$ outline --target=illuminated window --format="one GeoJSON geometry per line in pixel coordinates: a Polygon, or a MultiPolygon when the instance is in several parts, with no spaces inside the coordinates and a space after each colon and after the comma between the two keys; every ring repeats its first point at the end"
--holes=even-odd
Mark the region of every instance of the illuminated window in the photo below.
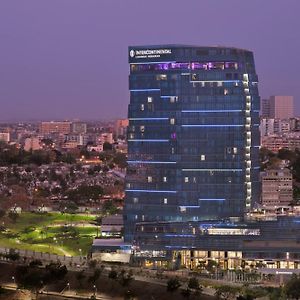
{"type": "Polygon", "coordinates": [[[236,154],[237,154],[237,148],[235,146],[233,149],[233,153],[236,154]]]}
{"type": "Polygon", "coordinates": [[[141,104],[140,108],[142,112],[143,111],[145,110],[144,104],[141,104]]]}
{"type": "Polygon", "coordinates": [[[136,204],[138,203],[138,198],[134,197],[133,199],[133,203],[136,204]]]}
{"type": "Polygon", "coordinates": [[[173,146],[171,149],[171,153],[174,154],[175,152],[175,148],[173,146]]]}
{"type": "Polygon", "coordinates": [[[180,206],[180,212],[186,212],[186,207],[184,206],[180,206]]]}
{"type": "Polygon", "coordinates": [[[185,183],[188,183],[189,181],[189,177],[185,177],[184,180],[185,183]]]}
{"type": "Polygon", "coordinates": [[[153,98],[152,97],[148,97],[147,99],[148,103],[152,103],[153,102],[153,98]]]}
{"type": "Polygon", "coordinates": [[[148,183],[151,183],[153,181],[152,176],[148,176],[147,179],[148,183]]]}
{"type": "Polygon", "coordinates": [[[178,101],[178,97],[176,96],[171,96],[170,98],[170,102],[173,103],[177,102],[178,101]]]}
{"type": "Polygon", "coordinates": [[[163,182],[167,182],[167,177],[164,176],[163,178],[163,182]]]}
{"type": "Polygon", "coordinates": [[[165,74],[158,74],[160,75],[156,75],[156,80],[167,80],[167,75],[165,74]]]}
{"type": "Polygon", "coordinates": [[[167,204],[168,203],[168,199],[166,198],[162,199],[164,200],[164,204],[167,204]]]}
{"type": "Polygon", "coordinates": [[[228,95],[229,94],[229,90],[228,89],[224,89],[224,95],[228,95]]]}
{"type": "Polygon", "coordinates": [[[140,127],[140,131],[143,132],[145,131],[145,126],[143,125],[141,126],[140,127]]]}
{"type": "Polygon", "coordinates": [[[170,124],[174,125],[175,123],[175,119],[173,118],[170,119],[170,124]]]}
{"type": "Polygon", "coordinates": [[[206,157],[205,155],[201,155],[200,159],[201,157],[201,161],[203,161],[207,158],[206,157]]]}

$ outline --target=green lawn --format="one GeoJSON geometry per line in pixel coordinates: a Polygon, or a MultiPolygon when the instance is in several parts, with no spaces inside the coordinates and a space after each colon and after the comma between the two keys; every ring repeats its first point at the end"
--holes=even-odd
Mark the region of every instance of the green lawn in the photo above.
{"type": "Polygon", "coordinates": [[[44,252],[48,252],[63,255],[86,255],[90,249],[93,239],[97,234],[98,229],[93,223],[96,217],[92,215],[74,214],[48,213],[45,214],[31,213],[24,212],[20,214],[15,223],[8,219],[2,223],[5,228],[5,231],[0,232],[0,247],[6,247],[39,251],[44,252]]]}

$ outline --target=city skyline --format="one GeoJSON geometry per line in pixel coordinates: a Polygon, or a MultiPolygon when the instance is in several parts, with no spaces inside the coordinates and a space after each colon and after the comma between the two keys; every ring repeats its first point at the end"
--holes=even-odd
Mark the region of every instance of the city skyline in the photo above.
{"type": "Polygon", "coordinates": [[[33,120],[50,119],[55,120],[80,118],[84,120],[118,118],[126,117],[127,106],[129,102],[128,84],[127,45],[177,43],[182,44],[213,45],[220,44],[230,47],[246,48],[256,53],[256,68],[259,75],[261,96],[263,99],[272,95],[294,95],[296,112],[299,113],[299,106],[300,88],[297,82],[297,69],[292,67],[300,63],[298,55],[300,44],[294,37],[294,29],[300,26],[297,14],[300,4],[297,0],[282,1],[266,0],[262,6],[261,1],[252,1],[250,5],[234,0],[218,3],[218,11],[214,3],[191,1],[187,4],[166,2],[162,3],[155,0],[142,6],[137,0],[131,0],[126,2],[118,1],[108,3],[90,0],[86,2],[76,1],[58,1],[44,2],[29,0],[25,2],[5,1],[0,4],[0,35],[2,43],[0,62],[0,100],[3,106],[0,111],[0,121],[33,120]],[[155,16],[155,21],[145,19],[145,15],[155,16]],[[290,64],[282,53],[288,53],[290,64]]]}

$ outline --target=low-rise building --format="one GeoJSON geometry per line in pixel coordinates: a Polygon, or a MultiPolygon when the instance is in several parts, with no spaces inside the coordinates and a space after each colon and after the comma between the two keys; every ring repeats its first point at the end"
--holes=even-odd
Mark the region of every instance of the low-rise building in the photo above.
{"type": "Polygon", "coordinates": [[[269,206],[288,206],[292,202],[293,198],[293,184],[292,179],[293,181],[292,175],[289,169],[281,169],[277,170],[271,169],[273,170],[267,170],[262,173],[262,205],[269,206]]]}
{"type": "Polygon", "coordinates": [[[0,132],[0,141],[2,141],[8,143],[10,142],[10,133],[6,132],[0,132]]]}
{"type": "Polygon", "coordinates": [[[123,216],[119,214],[115,215],[109,216],[103,218],[101,228],[102,236],[109,237],[120,237],[122,236],[123,226],[124,228],[123,216]]]}
{"type": "Polygon", "coordinates": [[[30,138],[26,138],[24,142],[24,150],[27,151],[35,151],[41,149],[41,147],[39,139],[36,137],[28,137],[30,138]]]}

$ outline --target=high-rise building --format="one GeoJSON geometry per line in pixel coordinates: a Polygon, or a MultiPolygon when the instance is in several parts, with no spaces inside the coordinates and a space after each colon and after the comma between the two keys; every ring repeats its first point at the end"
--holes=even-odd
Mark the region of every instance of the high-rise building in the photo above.
{"type": "Polygon", "coordinates": [[[294,101],[293,96],[271,96],[269,100],[269,113],[270,111],[269,117],[272,118],[286,119],[294,117],[294,101]]]}
{"type": "Polygon", "coordinates": [[[134,240],[135,224],[146,222],[182,222],[208,220],[218,220],[233,217],[241,218],[260,197],[259,172],[259,117],[260,101],[257,85],[258,80],[255,70],[253,53],[247,50],[223,47],[204,47],[172,45],[148,46],[129,47],[130,79],[130,101],[128,113],[129,122],[128,131],[128,164],[126,180],[125,218],[125,241],[134,240]]]}

